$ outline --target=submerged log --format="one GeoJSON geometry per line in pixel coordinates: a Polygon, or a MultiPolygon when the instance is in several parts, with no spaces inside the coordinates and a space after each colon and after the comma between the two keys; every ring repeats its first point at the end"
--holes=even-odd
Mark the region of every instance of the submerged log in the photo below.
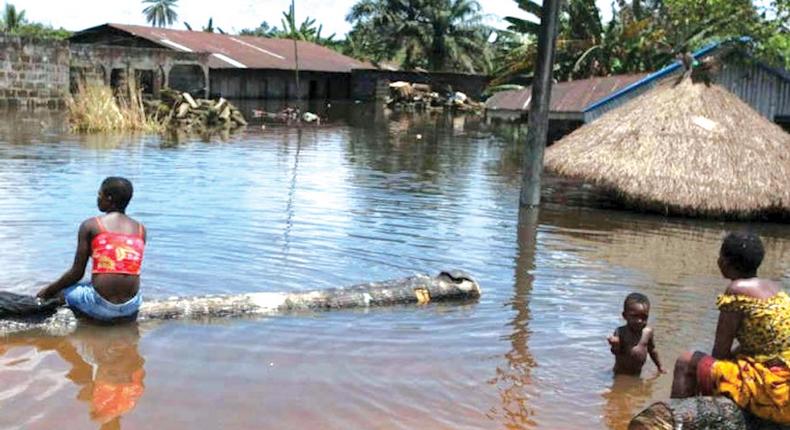
{"type": "MultiPolygon", "coordinates": [[[[282,293],[253,293],[234,295],[217,295],[190,297],[175,297],[162,300],[144,301],[137,316],[139,321],[178,319],[204,319],[261,315],[271,315],[285,313],[407,304],[424,304],[437,301],[472,300],[479,298],[481,289],[475,280],[462,271],[448,271],[432,276],[422,274],[400,279],[306,292],[282,293]]],[[[68,308],[61,308],[54,315],[41,319],[0,319],[0,336],[23,331],[40,330],[50,334],[67,334],[76,327],[77,319],[68,308]]]]}
{"type": "Polygon", "coordinates": [[[785,426],[761,420],[742,410],[728,398],[721,396],[714,397],[694,397],[682,399],[671,399],[667,401],[654,403],[634,417],[629,423],[628,430],[680,430],[684,429],[705,430],[790,430],[790,426],[785,426]]]}

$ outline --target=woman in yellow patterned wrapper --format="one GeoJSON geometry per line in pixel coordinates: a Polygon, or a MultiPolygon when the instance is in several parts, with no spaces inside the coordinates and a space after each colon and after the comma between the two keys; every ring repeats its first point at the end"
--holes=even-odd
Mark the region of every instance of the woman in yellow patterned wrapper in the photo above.
{"type": "Polygon", "coordinates": [[[758,236],[752,233],[734,232],[726,236],[721,247],[718,264],[724,277],[731,280],[724,294],[718,296],[717,305],[720,312],[712,355],[696,352],[683,354],[676,362],[671,397],[676,398],[690,397],[698,394],[707,395],[718,394],[727,396],[742,408],[761,418],[781,424],[790,424],[790,298],[777,283],[769,280],[757,278],[756,274],[764,256],[764,248],[758,236]],[[733,340],[738,340],[738,346],[733,348],[733,340]]]}

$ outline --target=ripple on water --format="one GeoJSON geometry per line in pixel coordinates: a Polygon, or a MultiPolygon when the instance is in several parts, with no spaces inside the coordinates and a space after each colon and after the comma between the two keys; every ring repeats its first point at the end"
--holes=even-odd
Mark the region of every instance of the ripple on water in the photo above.
{"type": "MultiPolygon", "coordinates": [[[[337,121],[321,127],[253,129],[224,142],[192,140],[167,144],[155,137],[77,137],[56,131],[19,131],[0,122],[0,267],[4,267],[3,289],[30,293],[57,276],[71,264],[76,226],[93,213],[98,182],[107,175],[128,175],[136,186],[129,211],[149,226],[143,284],[145,297],[255,291],[289,291],[324,288],[456,268],[468,270],[482,284],[483,296],[477,304],[392,308],[201,323],[142,324],[132,337],[96,329],[61,339],[0,340],[0,428],[96,428],[101,418],[92,402],[96,382],[128,381],[142,368],[144,392],[122,412],[123,428],[210,428],[243,429],[269,425],[284,428],[478,429],[483,428],[622,428],[630,416],[651,401],[667,396],[670,379],[611,378],[612,359],[604,338],[621,323],[622,301],[631,290],[645,292],[652,301],[650,324],[655,327],[658,349],[666,367],[686,347],[709,348],[717,315],[712,303],[723,284],[714,264],[722,231],[739,225],[662,218],[593,208],[606,200],[586,186],[547,177],[543,204],[535,225],[518,224],[519,150],[476,118],[444,122],[441,117],[410,117],[366,107],[332,115],[337,121]],[[114,359],[113,350],[134,360],[114,359]],[[95,362],[88,372],[81,362],[95,362]]],[[[789,279],[790,233],[783,225],[756,224],[768,251],[763,270],[766,276],[789,279]]],[[[652,364],[645,365],[644,377],[654,374],[652,364]]]]}

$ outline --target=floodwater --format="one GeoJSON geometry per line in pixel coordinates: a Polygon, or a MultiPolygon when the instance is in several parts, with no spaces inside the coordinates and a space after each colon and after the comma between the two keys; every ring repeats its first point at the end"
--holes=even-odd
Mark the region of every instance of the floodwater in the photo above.
{"type": "MultiPolygon", "coordinates": [[[[83,325],[66,337],[18,336],[0,340],[0,429],[187,429],[312,429],[622,429],[633,414],[669,393],[670,375],[655,377],[655,367],[648,362],[641,378],[612,378],[612,359],[605,338],[619,324],[623,298],[633,290],[650,296],[658,351],[667,369],[684,348],[710,349],[716,320],[715,296],[725,287],[714,262],[723,231],[747,225],[662,218],[609,209],[600,195],[580,184],[547,177],[540,213],[518,213],[519,148],[475,118],[391,114],[371,106],[331,107],[330,120],[319,127],[254,126],[227,139],[164,140],[153,136],[75,136],[65,131],[61,116],[5,116],[0,123],[0,289],[29,293],[60,275],[71,264],[78,223],[95,213],[95,194],[103,176],[127,175],[137,187],[128,212],[148,225],[150,239],[143,271],[145,297],[262,291],[294,291],[339,286],[458,267],[472,273],[481,284],[484,296],[474,304],[440,304],[203,322],[167,322],[112,328],[83,325]]],[[[783,224],[754,224],[768,248],[762,275],[790,282],[790,228],[783,224]]]]}

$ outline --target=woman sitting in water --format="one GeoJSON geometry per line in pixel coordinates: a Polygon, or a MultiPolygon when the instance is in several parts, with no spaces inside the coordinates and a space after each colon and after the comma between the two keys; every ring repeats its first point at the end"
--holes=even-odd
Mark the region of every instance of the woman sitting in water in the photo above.
{"type": "Polygon", "coordinates": [[[76,314],[106,322],[135,319],[142,300],[139,291],[141,266],[146,238],[146,232],[144,226],[125,214],[125,210],[132,197],[133,189],[131,182],[122,177],[108,177],[101,184],[97,200],[98,209],[106,215],[87,219],[80,225],[76,253],[72,267],[57,280],[40,291],[37,296],[41,298],[57,297],[62,293],[66,303],[76,314]],[[78,283],[83,277],[89,256],[93,263],[91,283],[78,283]]]}
{"type": "Polygon", "coordinates": [[[748,410],[758,417],[783,424],[790,424],[790,297],[782,291],[778,283],[756,277],[757,270],[763,260],[764,252],[762,243],[757,235],[750,233],[729,233],[721,246],[718,264],[724,277],[731,280],[724,294],[718,296],[717,305],[720,311],[712,355],[687,352],[678,359],[675,366],[671,397],[682,398],[701,394],[706,395],[719,394],[726,395],[742,408],[748,410]],[[736,338],[739,346],[733,349],[733,342],[736,338]]]}

